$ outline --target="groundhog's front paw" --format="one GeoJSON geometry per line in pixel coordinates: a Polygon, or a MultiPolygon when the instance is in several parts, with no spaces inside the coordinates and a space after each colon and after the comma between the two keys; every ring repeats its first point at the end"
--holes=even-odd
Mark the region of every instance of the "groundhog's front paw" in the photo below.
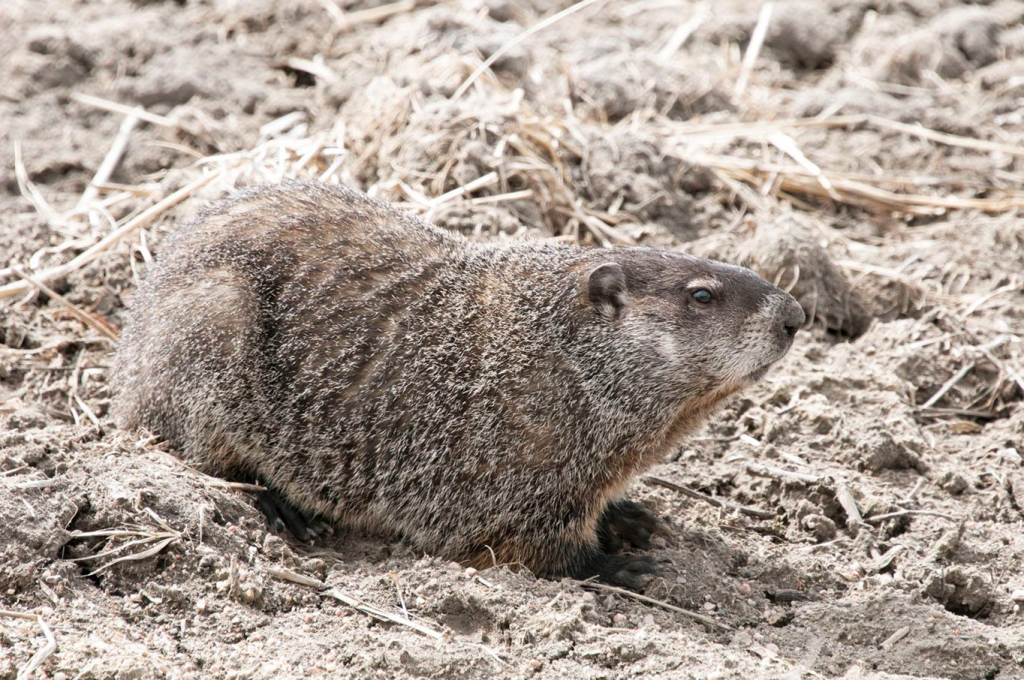
{"type": "Polygon", "coordinates": [[[595,546],[584,548],[566,574],[580,580],[595,579],[604,583],[636,591],[642,591],[646,583],[660,573],[652,556],[633,554],[609,555],[595,546]]]}
{"type": "Polygon", "coordinates": [[[651,536],[661,527],[661,521],[642,504],[628,500],[619,500],[608,504],[598,524],[598,534],[602,550],[608,553],[617,553],[627,547],[643,550],[649,549],[651,536]]]}

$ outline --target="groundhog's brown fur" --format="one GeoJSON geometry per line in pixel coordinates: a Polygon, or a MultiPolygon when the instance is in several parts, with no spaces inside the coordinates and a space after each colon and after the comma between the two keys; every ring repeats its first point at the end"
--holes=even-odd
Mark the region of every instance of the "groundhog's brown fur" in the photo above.
{"type": "Polygon", "coordinates": [[[520,563],[539,575],[595,576],[632,586],[650,562],[609,553],[619,534],[645,524],[641,508],[620,499],[631,480],[670,453],[723,399],[758,378],[787,351],[804,315],[791,297],[745,269],[678,254],[638,248],[603,251],[529,240],[477,245],[351,190],[314,183],[294,183],[253,189],[214,206],[172,239],[135,297],[116,361],[114,414],[122,427],[145,427],[175,443],[187,460],[211,473],[258,475],[302,511],[353,527],[404,535],[421,550],[479,566],[520,563]]]}

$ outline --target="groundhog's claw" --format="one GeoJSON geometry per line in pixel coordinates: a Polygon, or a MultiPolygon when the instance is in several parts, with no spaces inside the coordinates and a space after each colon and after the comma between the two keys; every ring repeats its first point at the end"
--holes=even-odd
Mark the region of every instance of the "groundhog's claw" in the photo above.
{"type": "Polygon", "coordinates": [[[617,555],[615,556],[608,556],[604,571],[600,576],[601,580],[609,584],[637,591],[642,590],[650,577],[658,576],[659,572],[652,557],[644,555],[617,555]]]}
{"type": "Polygon", "coordinates": [[[650,548],[650,538],[661,526],[661,521],[642,504],[628,500],[619,500],[609,504],[599,522],[598,531],[601,548],[607,553],[618,553],[625,547],[624,543],[633,548],[644,550],[650,548]]]}
{"type": "Polygon", "coordinates": [[[660,574],[652,557],[645,555],[609,555],[601,553],[595,553],[586,563],[576,570],[574,576],[581,579],[597,578],[601,582],[635,591],[642,591],[649,578],[660,574]]]}
{"type": "Polygon", "coordinates": [[[285,500],[279,493],[272,489],[267,489],[256,494],[257,506],[266,517],[271,529],[277,533],[289,532],[297,539],[303,542],[308,542],[331,532],[330,526],[316,518],[311,518],[285,500]]]}

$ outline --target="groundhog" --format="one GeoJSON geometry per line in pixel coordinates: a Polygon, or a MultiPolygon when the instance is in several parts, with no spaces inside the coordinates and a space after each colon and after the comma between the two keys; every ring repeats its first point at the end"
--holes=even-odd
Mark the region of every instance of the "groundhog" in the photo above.
{"type": "Polygon", "coordinates": [[[644,549],[658,521],[641,505],[622,498],[631,481],[678,447],[723,399],[762,377],[788,350],[805,317],[795,299],[745,268],[648,248],[595,249],[537,240],[477,244],[352,190],[318,183],[290,183],[251,189],[212,207],[169,239],[156,265],[134,296],[112,375],[115,420],[124,428],[145,428],[175,444],[186,461],[213,475],[258,477],[274,492],[282,518],[301,535],[303,519],[314,517],[354,529],[403,536],[417,549],[479,568],[500,564],[522,566],[543,577],[595,578],[636,589],[657,569],[649,556],[617,553],[623,542],[644,549]]]}

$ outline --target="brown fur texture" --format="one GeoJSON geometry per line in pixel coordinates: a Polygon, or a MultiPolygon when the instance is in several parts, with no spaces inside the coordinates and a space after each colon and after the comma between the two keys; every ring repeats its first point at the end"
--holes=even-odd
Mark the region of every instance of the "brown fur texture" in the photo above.
{"type": "Polygon", "coordinates": [[[745,269],[679,254],[640,248],[601,250],[527,240],[478,245],[356,192],[313,182],[258,187],[214,206],[173,237],[135,297],[114,368],[115,416],[121,426],[146,428],[172,441],[188,461],[213,474],[259,476],[299,509],[349,527],[402,535],[420,550],[475,565],[522,564],[538,575],[595,575],[631,586],[636,564],[602,550],[601,532],[613,531],[638,509],[620,499],[632,479],[663,459],[726,397],[757,379],[787,351],[804,315],[792,297],[745,269]],[[702,304],[692,294],[700,287],[714,298],[702,304]]]}

